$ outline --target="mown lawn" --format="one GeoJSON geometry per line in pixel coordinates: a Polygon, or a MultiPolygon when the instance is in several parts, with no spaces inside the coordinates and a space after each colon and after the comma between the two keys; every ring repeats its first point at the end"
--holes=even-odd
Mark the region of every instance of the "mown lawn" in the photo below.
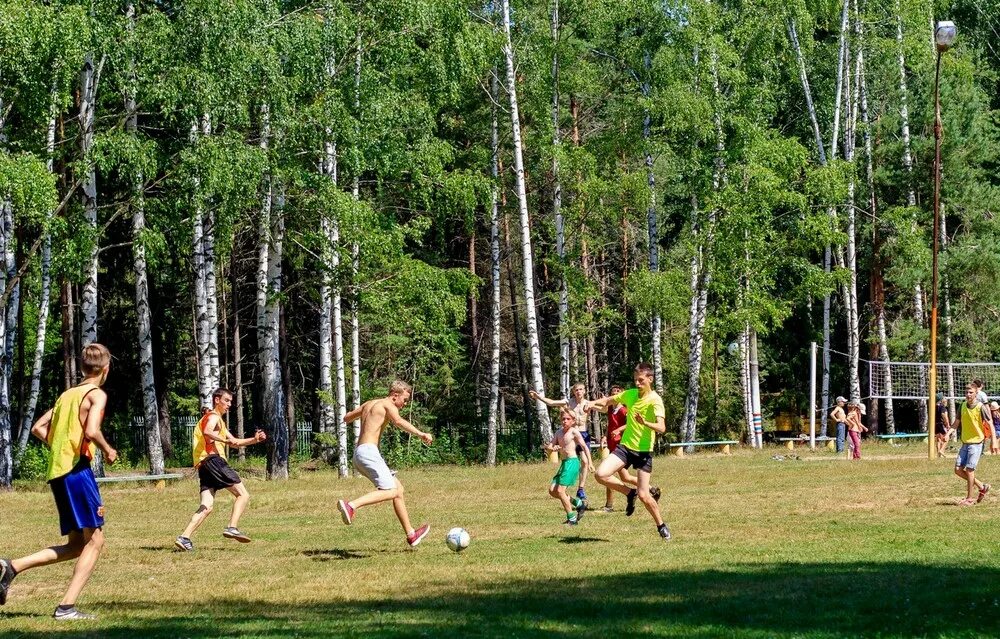
{"type": "MultiPolygon", "coordinates": [[[[0,608],[0,637],[51,638],[308,637],[842,637],[1000,637],[1000,497],[971,508],[956,508],[961,487],[949,460],[927,461],[921,445],[896,448],[869,445],[860,464],[836,460],[826,452],[777,462],[771,455],[788,455],[784,449],[657,459],[654,476],[665,489],[663,503],[675,540],[661,543],[646,513],[588,513],[578,528],[565,529],[557,503],[545,494],[554,467],[543,463],[490,469],[442,467],[401,471],[414,522],[431,521],[432,533],[416,551],[408,550],[389,505],[363,510],[352,527],[341,524],[335,499],[368,490],[366,479],[339,480],[329,471],[296,470],[294,479],[277,485],[245,474],[253,499],[241,527],[255,538],[243,546],[220,537],[232,500],[221,495],[216,511],[195,538],[195,554],[173,553],[172,543],[196,505],[197,482],[191,478],[164,489],[121,487],[103,489],[108,509],[107,548],[79,607],[100,615],[98,622],[57,623],[49,618],[69,578],[69,565],[39,569],[16,578],[7,606],[0,608]],[[469,529],[473,545],[461,555],[448,551],[442,538],[456,524],[469,529]]],[[[59,539],[54,507],[46,487],[39,485],[0,495],[0,555],[18,556],[59,539]]],[[[980,473],[1000,485],[1000,459],[986,457],[980,473]]],[[[604,503],[593,483],[591,505],[604,503]]]]}

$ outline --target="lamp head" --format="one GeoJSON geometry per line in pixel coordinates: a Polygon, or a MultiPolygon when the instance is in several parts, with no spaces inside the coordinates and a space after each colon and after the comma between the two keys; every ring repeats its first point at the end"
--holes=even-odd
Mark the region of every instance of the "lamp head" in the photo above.
{"type": "Polygon", "coordinates": [[[953,44],[957,34],[956,25],[951,21],[938,21],[935,31],[935,39],[936,47],[939,52],[947,51],[953,44]]]}

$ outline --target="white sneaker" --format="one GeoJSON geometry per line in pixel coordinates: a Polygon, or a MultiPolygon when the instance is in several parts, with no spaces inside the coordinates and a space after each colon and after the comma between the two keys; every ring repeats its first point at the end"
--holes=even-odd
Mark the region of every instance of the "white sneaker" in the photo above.
{"type": "Polygon", "coordinates": [[[67,610],[60,610],[58,607],[53,614],[53,618],[57,620],[93,620],[97,618],[96,615],[82,612],[75,607],[73,607],[67,610]]]}

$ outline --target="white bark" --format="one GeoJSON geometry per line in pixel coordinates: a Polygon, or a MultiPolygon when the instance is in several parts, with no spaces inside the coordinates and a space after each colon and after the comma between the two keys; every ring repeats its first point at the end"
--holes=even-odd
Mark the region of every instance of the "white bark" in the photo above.
{"type": "MultiPolygon", "coordinates": [[[[643,128],[644,159],[647,175],[648,200],[647,207],[647,224],[649,248],[649,270],[654,273],[658,272],[659,256],[659,240],[657,216],[657,206],[653,160],[651,146],[651,118],[648,106],[644,109],[643,128]]],[[[661,315],[655,310],[651,322],[652,360],[655,388],[658,392],[663,393],[662,343],[661,315]]],[[[648,51],[644,53],[644,66],[647,77],[641,84],[641,90],[644,97],[648,102],[651,96],[648,76],[651,72],[651,57],[648,51]]]]}
{"type": "Polygon", "coordinates": [[[830,147],[830,159],[835,159],[839,132],[842,91],[845,82],[844,73],[848,55],[847,35],[849,15],[850,0],[844,0],[841,22],[841,28],[839,38],[839,54],[837,72],[837,79],[834,116],[830,147]]]}
{"type": "MultiPolygon", "coordinates": [[[[38,320],[35,338],[35,352],[33,361],[30,388],[19,435],[18,448],[19,457],[27,446],[40,392],[40,380],[44,355],[51,294],[51,238],[49,233],[45,230],[40,259],[40,296],[38,304],[38,320]]],[[[53,85],[50,95],[49,121],[47,130],[46,145],[47,169],[52,174],[54,165],[53,161],[55,146],[57,107],[57,88],[53,85]]],[[[47,218],[53,217],[50,210],[47,218]]]]}
{"type": "MultiPolygon", "coordinates": [[[[503,44],[506,66],[508,93],[510,101],[515,170],[521,226],[527,334],[530,357],[530,364],[533,388],[541,396],[545,396],[536,314],[533,277],[533,259],[532,254],[530,220],[528,210],[522,150],[522,144],[516,86],[514,55],[510,31],[510,13],[509,0],[503,0],[502,5],[505,40],[503,44]]],[[[546,441],[552,437],[551,424],[546,405],[540,401],[535,402],[542,440],[546,441]]]]}
{"type": "MultiPolygon", "coordinates": [[[[8,337],[8,314],[5,309],[4,316],[0,318],[0,489],[8,489],[12,487],[13,473],[13,448],[9,384],[11,379],[8,372],[11,368],[7,349],[8,337]]],[[[0,290],[5,290],[13,261],[13,207],[9,193],[0,193],[0,290]]],[[[5,121],[8,107],[0,92],[0,146],[6,146],[5,121]]],[[[1,152],[7,153],[5,147],[1,152]]]]}
{"type": "MultiPolygon", "coordinates": [[[[214,389],[212,385],[209,327],[209,318],[205,250],[205,216],[199,178],[195,177],[193,181],[193,243],[194,293],[195,331],[198,378],[199,400],[201,409],[212,409],[212,393],[214,389]]],[[[196,145],[199,137],[199,128],[197,123],[192,123],[190,131],[190,141],[196,145]]],[[[266,142],[262,142],[262,147],[266,147],[266,142]]]]}
{"type": "MultiPolygon", "coordinates": [[[[487,436],[487,452],[486,463],[493,467],[496,463],[497,432],[499,419],[500,343],[500,325],[501,313],[499,225],[498,186],[499,176],[498,172],[499,150],[498,127],[495,106],[492,107],[491,138],[491,175],[493,182],[491,189],[490,237],[491,273],[492,294],[491,305],[491,347],[489,409],[487,436]]],[[[494,68],[491,83],[491,103],[496,104],[498,93],[497,72],[494,68]]]]}
{"type": "Polygon", "coordinates": [[[754,447],[758,448],[762,448],[762,425],[761,402],[759,379],[759,365],[757,347],[757,335],[755,330],[750,326],[749,333],[749,373],[752,404],[752,425],[754,436],[754,447]]]}
{"type": "MultiPolygon", "coordinates": [[[[360,364],[360,328],[358,311],[359,295],[357,284],[360,265],[360,248],[359,243],[356,239],[351,242],[351,280],[352,284],[348,304],[349,320],[351,327],[351,409],[357,408],[361,403],[360,364]]],[[[356,34],[355,44],[356,48],[354,84],[354,106],[356,118],[360,118],[360,91],[362,60],[361,39],[360,29],[356,34]]],[[[356,202],[360,199],[360,165],[355,166],[352,187],[352,194],[356,202]]],[[[353,436],[352,443],[356,443],[360,435],[360,420],[356,420],[353,424],[353,436]]],[[[356,139],[360,135],[356,128],[356,139]]]]}
{"type": "Polygon", "coordinates": [[[558,327],[560,350],[560,397],[568,397],[570,386],[570,338],[567,325],[569,306],[568,286],[565,274],[566,263],[565,248],[564,220],[561,209],[562,192],[559,171],[559,155],[561,144],[559,113],[559,68],[558,51],[559,29],[559,0],[553,0],[551,15],[551,34],[553,51],[551,72],[552,78],[552,101],[551,110],[553,130],[552,139],[553,209],[556,233],[556,248],[560,266],[560,293],[558,307],[558,327]]]}
{"type": "MultiPolygon", "coordinates": [[[[138,337],[141,389],[146,436],[147,450],[151,474],[156,475],[164,474],[164,465],[154,373],[152,335],[151,329],[152,317],[149,302],[146,255],[142,236],[145,230],[143,176],[138,174],[135,178],[134,193],[135,198],[133,214],[133,259],[135,278],[135,295],[138,324],[138,337]]],[[[136,81],[133,67],[129,74],[129,84],[126,95],[125,107],[127,116],[125,129],[134,137],[137,133],[136,81]]],[[[130,34],[134,27],[135,13],[134,5],[130,2],[126,8],[130,34]]]]}
{"type": "MultiPolygon", "coordinates": [[[[849,280],[846,286],[845,309],[847,314],[849,374],[849,392],[851,401],[860,402],[859,355],[860,345],[857,287],[855,197],[856,183],[852,175],[848,185],[846,265],[849,272],[849,280]]],[[[849,74],[845,75],[845,103],[846,119],[844,142],[844,156],[846,161],[853,164],[855,160],[856,134],[863,54],[859,37],[858,49],[855,61],[855,70],[853,87],[851,86],[849,74]]],[[[849,0],[845,0],[845,6],[849,4],[849,0]]]]}
{"type": "MultiPolygon", "coordinates": [[[[283,196],[279,190],[276,198],[273,178],[265,175],[265,185],[258,229],[257,304],[258,362],[261,369],[261,378],[265,428],[269,436],[268,478],[273,479],[287,479],[288,434],[285,418],[285,405],[280,363],[279,338],[280,309],[278,296],[281,290],[281,254],[284,229],[283,214],[283,196]]],[[[261,148],[267,151],[270,137],[270,119],[268,106],[264,105],[261,109],[262,119],[261,148]]]]}
{"type": "Polygon", "coordinates": [[[756,438],[753,423],[753,410],[752,393],[750,379],[749,328],[746,324],[740,334],[739,341],[740,371],[740,381],[742,396],[742,404],[744,416],[744,425],[747,429],[747,440],[752,447],[756,448],[756,438]]]}
{"type": "Polygon", "coordinates": [[[96,83],[93,56],[87,53],[80,76],[80,91],[79,120],[81,132],[80,137],[80,151],[85,163],[84,178],[81,189],[85,219],[93,235],[93,244],[87,266],[87,271],[81,299],[81,331],[83,347],[97,341],[97,307],[98,253],[97,222],[97,186],[95,169],[90,157],[93,144],[95,113],[96,83]]]}

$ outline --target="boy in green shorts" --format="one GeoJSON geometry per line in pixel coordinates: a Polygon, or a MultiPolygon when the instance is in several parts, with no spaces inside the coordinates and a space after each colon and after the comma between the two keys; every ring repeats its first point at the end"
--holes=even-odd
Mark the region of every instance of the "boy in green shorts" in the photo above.
{"type": "Polygon", "coordinates": [[[576,415],[564,406],[560,411],[562,428],[556,431],[551,442],[542,446],[548,452],[558,452],[561,459],[560,467],[553,479],[549,489],[549,496],[559,499],[566,513],[565,525],[575,526],[585,511],[584,501],[578,497],[569,497],[566,491],[567,487],[577,486],[581,468],[581,461],[577,453],[581,450],[584,458],[583,472],[591,472],[593,467],[589,449],[576,426],[576,415]]]}
{"type": "Polygon", "coordinates": [[[661,398],[652,387],[653,369],[649,363],[639,363],[634,370],[633,377],[636,388],[597,400],[592,404],[601,409],[613,402],[624,405],[627,410],[625,430],[618,445],[613,454],[603,460],[596,472],[597,482],[627,496],[626,516],[631,516],[635,509],[635,502],[638,497],[654,520],[659,536],[666,541],[671,538],[670,531],[660,515],[658,503],[651,493],[650,484],[655,435],[665,433],[665,409],[661,398]],[[637,488],[630,488],[616,476],[618,471],[630,467],[637,470],[637,488]]]}

